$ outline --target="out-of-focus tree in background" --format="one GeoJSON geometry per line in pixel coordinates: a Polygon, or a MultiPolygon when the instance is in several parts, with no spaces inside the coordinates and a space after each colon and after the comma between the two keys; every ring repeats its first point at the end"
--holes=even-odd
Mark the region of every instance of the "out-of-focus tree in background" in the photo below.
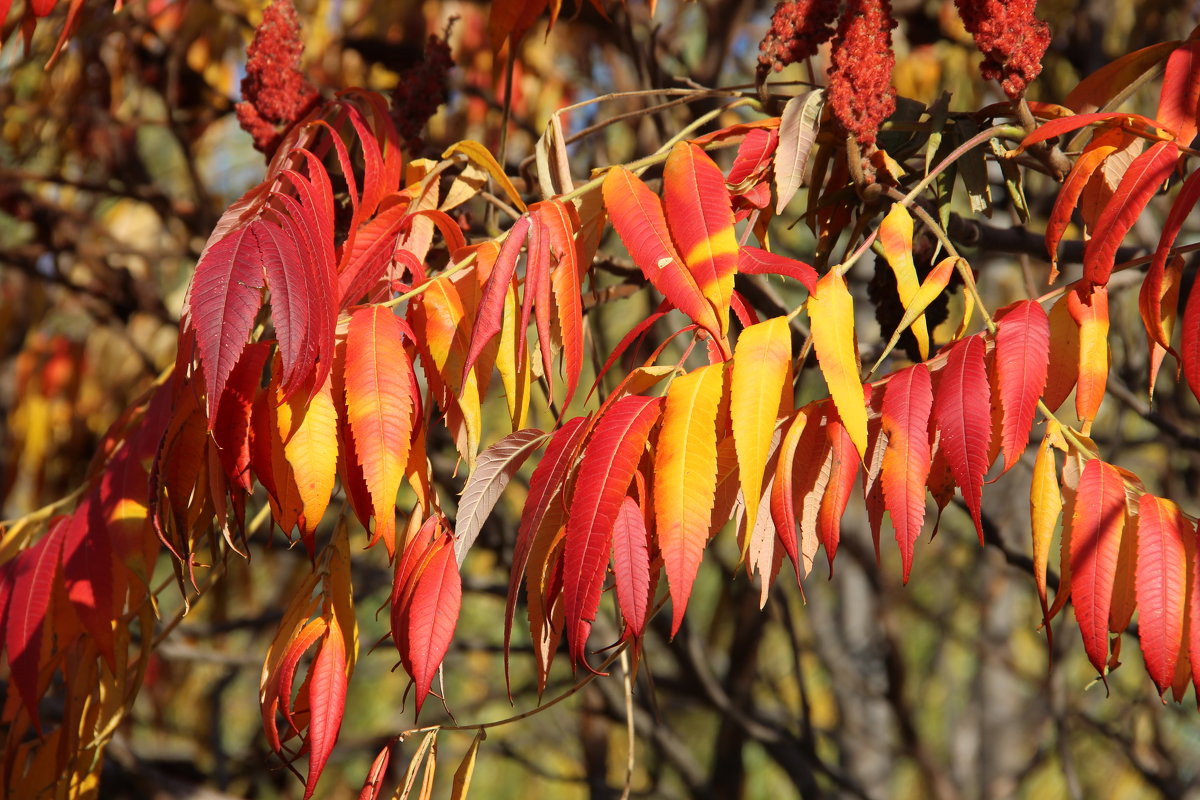
{"type": "MultiPolygon", "coordinates": [[[[1162,704],[1128,644],[1107,688],[1097,682],[1076,636],[1062,633],[1048,649],[1030,569],[1027,497],[1031,462],[1023,462],[984,494],[987,547],[977,548],[965,510],[952,504],[904,587],[893,547],[876,567],[863,511],[852,508],[843,521],[842,557],[833,576],[775,592],[760,612],[758,588],[739,574],[737,545],[720,539],[702,568],[685,626],[673,640],[664,614],[648,630],[644,660],[629,693],[618,670],[529,719],[490,729],[476,765],[475,791],[488,798],[617,797],[628,781],[634,797],[1184,797],[1200,787],[1200,720],[1190,708],[1162,704]]],[[[174,362],[179,317],[190,273],[222,209],[262,178],[264,160],[235,116],[250,38],[264,11],[259,2],[139,0],[114,11],[104,2],[60,3],[23,44],[21,0],[3,27],[0,79],[0,509],[11,519],[68,496],[80,485],[106,428],[174,362]],[[78,25],[62,52],[49,63],[70,6],[78,25]]],[[[773,7],[759,0],[603,4],[566,7],[549,33],[544,14],[507,60],[493,55],[486,4],[297,0],[307,79],[325,96],[351,85],[382,91],[419,84],[443,35],[453,60],[444,105],[416,137],[414,159],[470,137],[505,155],[508,174],[525,176],[553,111],[616,91],[750,84],[773,7]]],[[[262,657],[289,594],[310,569],[305,553],[260,535],[158,646],[135,706],[104,754],[103,797],[299,797],[301,784],[268,753],[255,702],[262,657]]],[[[1200,475],[1194,404],[1167,376],[1150,414],[1139,388],[1147,358],[1133,299],[1114,310],[1114,370],[1105,412],[1118,422],[1103,452],[1187,506],[1200,475]]],[[[463,721],[501,719],[511,713],[499,654],[505,575],[521,503],[506,494],[464,569],[465,605],[444,675],[449,708],[463,721]]],[[[1185,3],[1050,0],[1037,5],[1054,38],[1030,97],[1054,101],[1115,57],[1190,30],[1195,9],[1185,3]]],[[[978,109],[1004,96],[978,78],[979,55],[949,0],[895,0],[895,85],[899,96],[930,105],[948,91],[955,109],[978,109]]],[[[322,786],[323,797],[352,797],[379,746],[412,720],[390,647],[363,657],[347,702],[346,725],[322,786]]],[[[589,126],[648,104],[629,95],[568,115],[571,169],[576,176],[652,152],[685,123],[717,107],[695,102],[590,132],[589,126]]],[[[1040,249],[1021,243],[978,264],[996,301],[1044,271],[1040,249]]],[[[385,634],[390,572],[357,564],[354,578],[364,650],[385,634]]],[[[598,307],[595,348],[603,355],[652,305],[639,294],[598,307]]],[[[531,647],[518,641],[511,668],[518,711],[535,703],[531,647]]],[[[791,215],[778,218],[771,234],[796,253],[812,252],[811,233],[791,215]]],[[[451,441],[430,443],[434,470],[447,487],[462,490],[451,441]]],[[[1025,187],[1035,219],[1046,219],[1056,184],[1034,176],[1025,187]]],[[[458,764],[473,734],[447,732],[438,739],[438,763],[458,764]]],[[[613,247],[601,285],[620,286],[632,265],[613,247]]],[[[404,743],[389,767],[394,786],[421,738],[404,743]]],[[[1151,249],[1158,238],[1151,213],[1134,231],[1135,242],[1151,249]]],[[[467,229],[489,225],[484,207],[471,205],[459,217],[467,229]]],[[[553,674],[544,696],[554,698],[573,684],[566,670],[553,674]]],[[[181,605],[172,583],[159,597],[164,620],[181,605]]],[[[1008,230],[1017,213],[998,204],[990,226],[1008,230]]],[[[874,264],[863,262],[849,276],[863,295],[874,264]]],[[[813,76],[801,63],[775,78],[805,82],[813,76]]],[[[452,766],[438,775],[437,796],[450,792],[452,766]]],[[[813,61],[819,79],[827,48],[813,61]]]]}

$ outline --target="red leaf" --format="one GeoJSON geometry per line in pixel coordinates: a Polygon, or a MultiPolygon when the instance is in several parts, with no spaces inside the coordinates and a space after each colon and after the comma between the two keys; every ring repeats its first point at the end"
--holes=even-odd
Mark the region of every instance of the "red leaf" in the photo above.
{"type": "Polygon", "coordinates": [[[622,502],[613,525],[613,559],[617,596],[628,635],[636,641],[640,640],[643,633],[649,607],[650,573],[648,535],[642,510],[632,498],[626,496],[622,502]]]}
{"type": "Polygon", "coordinates": [[[1114,195],[1096,222],[1094,236],[1085,244],[1083,277],[1088,282],[1098,285],[1106,285],[1115,263],[1115,254],[1121,243],[1149,201],[1175,168],[1178,152],[1177,146],[1171,142],[1157,142],[1133,161],[1122,178],[1114,195]]]}
{"type": "Polygon", "coordinates": [[[977,335],[962,340],[951,347],[937,387],[934,417],[941,434],[940,446],[974,520],[981,545],[983,536],[980,514],[983,479],[988,467],[987,458],[991,437],[990,391],[985,363],[985,344],[977,335]]]}
{"type": "Polygon", "coordinates": [[[748,132],[739,147],[726,182],[735,186],[763,170],[769,162],[779,142],[778,130],[770,129],[755,129],[748,132]]]}
{"type": "Polygon", "coordinates": [[[1200,399],[1200,283],[1194,283],[1190,292],[1185,310],[1181,328],[1180,357],[1185,378],[1194,395],[1200,399]]]}
{"type": "Polygon", "coordinates": [[[461,579],[455,558],[453,537],[447,532],[429,546],[413,573],[411,589],[405,591],[400,610],[393,609],[393,619],[397,613],[401,614],[403,635],[397,643],[403,664],[415,682],[417,716],[430,689],[434,677],[449,648],[461,606],[461,579]]]}
{"type": "Polygon", "coordinates": [[[829,421],[826,429],[831,453],[829,478],[821,502],[817,518],[817,538],[826,551],[831,573],[840,538],[840,522],[849,500],[858,472],[860,460],[853,441],[837,417],[829,421]]]}
{"type": "Polygon", "coordinates": [[[109,532],[98,503],[99,495],[98,490],[86,497],[69,519],[63,545],[63,577],[68,598],[77,616],[114,673],[116,668],[113,632],[111,622],[114,618],[113,587],[113,550],[109,532]]]}
{"type": "Polygon", "coordinates": [[[270,344],[263,342],[256,342],[248,345],[229,378],[218,406],[216,419],[211,434],[217,446],[218,456],[229,480],[249,493],[253,490],[253,483],[249,472],[251,459],[250,444],[250,427],[253,403],[261,382],[264,368],[271,353],[270,344]]]}
{"type": "Polygon", "coordinates": [[[1071,595],[1088,658],[1099,673],[1103,674],[1108,660],[1108,639],[1110,610],[1121,538],[1126,514],[1125,488],[1117,468],[1093,458],[1084,466],[1073,503],[1070,538],[1071,595]]]}
{"type": "Polygon", "coordinates": [[[39,701],[39,670],[44,626],[59,565],[64,539],[71,520],[61,517],[44,537],[14,558],[11,576],[12,594],[6,613],[5,643],[8,654],[11,679],[37,730],[41,731],[38,709],[39,701]]]}
{"type": "Polygon", "coordinates": [[[304,800],[311,798],[321,774],[337,740],[345,709],[347,682],[345,645],[342,632],[336,621],[332,621],[311,668],[309,679],[309,707],[310,713],[307,739],[310,751],[310,766],[305,788],[304,800]]]}
{"type": "Polygon", "coordinates": [[[1200,198],[1200,172],[1193,172],[1184,182],[1176,199],[1163,224],[1159,242],[1142,285],[1139,300],[1141,314],[1151,340],[1166,349],[1170,349],[1169,335],[1165,335],[1161,323],[1162,284],[1167,261],[1180,230],[1200,198]]]}
{"type": "Polygon", "coordinates": [[[552,436],[545,453],[532,474],[515,544],[506,603],[504,639],[506,683],[508,679],[509,649],[513,619],[520,581],[525,572],[535,536],[547,511],[554,502],[562,502],[563,485],[577,454],[578,448],[590,428],[586,417],[575,417],[560,426],[552,436]]]}
{"type": "Polygon", "coordinates": [[[932,458],[928,427],[933,405],[932,379],[927,368],[920,363],[893,375],[886,384],[882,409],[882,430],[887,442],[883,458],[881,477],[884,500],[891,517],[901,554],[903,581],[907,583],[911,570],[915,544],[921,533],[926,511],[925,494],[932,458]]]}
{"type": "Polygon", "coordinates": [[[466,382],[468,373],[490,340],[502,330],[504,299],[516,268],[516,263],[530,227],[530,217],[526,215],[519,218],[510,230],[493,265],[480,301],[462,373],[462,383],[466,382]]]}
{"type": "Polygon", "coordinates": [[[204,370],[210,429],[214,421],[225,384],[247,343],[255,317],[261,305],[266,261],[285,259],[289,254],[280,252],[264,229],[271,224],[261,220],[257,220],[230,233],[206,248],[193,276],[184,310],[186,325],[195,329],[199,359],[204,370]]]}
{"type": "Polygon", "coordinates": [[[580,475],[585,477],[577,483],[569,509],[565,544],[564,595],[565,620],[573,669],[581,660],[586,664],[585,651],[587,637],[599,604],[602,586],[611,548],[612,529],[621,502],[636,470],[649,433],[658,420],[663,401],[659,398],[629,396],[616,401],[598,422],[579,467],[580,475]]]}
{"type": "Polygon", "coordinates": [[[816,271],[809,265],[797,260],[771,253],[763,249],[751,246],[742,246],[737,271],[746,274],[776,274],[795,279],[811,292],[817,281],[816,271]]]}
{"type": "Polygon", "coordinates": [[[359,796],[358,800],[376,800],[380,796],[387,773],[392,746],[389,742],[377,755],[369,771],[359,796]]]}
{"type": "Polygon", "coordinates": [[[1049,361],[1050,329],[1048,316],[1039,303],[1030,300],[1018,303],[1000,316],[995,355],[999,385],[1000,403],[1003,410],[1002,445],[1005,459],[1004,472],[1011,468],[1027,446],[1029,433],[1032,428],[1038,401],[1046,385],[1049,361]]]}
{"type": "Polygon", "coordinates": [[[1175,133],[1178,141],[1188,145],[1197,134],[1197,114],[1200,101],[1200,40],[1193,39],[1185,42],[1171,53],[1165,66],[1156,118],[1161,124],[1175,133]]]}
{"type": "Polygon", "coordinates": [[[656,289],[674,306],[715,336],[721,336],[722,326],[696,281],[684,266],[671,238],[660,200],[641,180],[621,166],[608,172],[603,185],[603,198],[615,229],[639,268],[656,289]]]}
{"type": "Polygon", "coordinates": [[[1175,503],[1145,493],[1140,497],[1137,534],[1136,587],[1137,605],[1140,609],[1138,626],[1140,643],[1147,670],[1162,694],[1172,684],[1183,635],[1188,575],[1188,560],[1184,537],[1194,537],[1194,532],[1175,503]]]}

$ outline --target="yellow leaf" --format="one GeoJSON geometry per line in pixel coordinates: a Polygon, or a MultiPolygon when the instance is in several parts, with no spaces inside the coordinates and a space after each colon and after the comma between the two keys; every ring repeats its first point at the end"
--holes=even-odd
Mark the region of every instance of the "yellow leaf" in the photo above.
{"type": "Polygon", "coordinates": [[[480,744],[486,736],[485,730],[481,728],[473,740],[463,760],[454,774],[451,795],[451,800],[465,800],[468,794],[480,744]]]}
{"type": "MultiPolygon", "coordinates": [[[[769,455],[772,436],[786,389],[789,395],[787,404],[790,408],[791,336],[787,317],[776,317],[744,329],[735,350],[731,384],[730,412],[743,494],[746,506],[746,530],[752,531],[756,521],[766,463],[769,455]]],[[[745,554],[746,540],[743,544],[743,558],[745,554]]],[[[865,441],[865,409],[863,420],[865,441]]]]}
{"type": "MultiPolygon", "coordinates": [[[[906,310],[911,307],[919,289],[920,282],[917,275],[913,258],[913,221],[906,209],[897,202],[880,225],[878,241],[883,255],[895,275],[899,299],[906,310]]],[[[924,314],[919,312],[912,324],[912,330],[917,342],[922,361],[929,356],[929,335],[924,314]]]]}
{"type": "Polygon", "coordinates": [[[491,153],[480,143],[470,140],[462,140],[450,146],[442,155],[443,159],[449,158],[456,154],[462,154],[472,163],[486,171],[504,191],[517,209],[522,213],[528,210],[512,182],[491,153]]]}
{"type": "Polygon", "coordinates": [[[302,505],[300,524],[306,536],[312,535],[323,516],[335,484],[338,451],[337,440],[337,414],[331,392],[331,372],[321,387],[310,399],[304,390],[295,392],[288,401],[279,405],[276,412],[279,433],[283,440],[285,458],[292,469],[302,505]]]}
{"type": "Polygon", "coordinates": [[[858,354],[855,332],[853,300],[841,275],[834,269],[819,280],[807,302],[814,347],[820,367],[839,415],[861,458],[865,456],[867,444],[867,417],[862,384],[859,373],[858,354]]]}
{"type": "Polygon", "coordinates": [[[1035,580],[1044,615],[1048,609],[1046,578],[1053,535],[1063,504],[1052,446],[1059,425],[1051,419],[1047,424],[1047,430],[1039,447],[1034,465],[1030,497],[1031,502],[1032,543],[1035,580]]]}

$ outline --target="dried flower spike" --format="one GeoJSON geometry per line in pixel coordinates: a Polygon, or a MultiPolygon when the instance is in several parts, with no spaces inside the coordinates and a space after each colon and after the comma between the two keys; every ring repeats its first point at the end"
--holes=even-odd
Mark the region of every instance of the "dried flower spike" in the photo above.
{"type": "Polygon", "coordinates": [[[757,70],[760,80],[773,70],[777,72],[788,65],[802,61],[815,55],[820,45],[831,38],[839,7],[839,0],[785,0],[776,5],[771,21],[771,25],[759,46],[760,51],[757,70]]]}
{"type": "Polygon", "coordinates": [[[1042,67],[1041,60],[1050,43],[1049,27],[1034,15],[1036,0],[956,0],[956,5],[966,28],[974,37],[978,47],[986,58],[980,67],[983,78],[998,80],[1009,99],[1016,99],[1023,94],[1028,84],[1040,74],[1042,67]]]}
{"type": "Polygon", "coordinates": [[[891,31],[896,25],[891,13],[890,0],[850,0],[842,17],[833,44],[829,79],[828,98],[833,115],[845,131],[852,135],[864,149],[874,144],[880,124],[894,112],[896,91],[891,83],[895,59],[891,44],[891,31]]]}
{"type": "Polygon", "coordinates": [[[248,51],[246,74],[241,83],[243,101],[237,104],[236,113],[242,128],[252,135],[256,149],[270,156],[278,145],[287,129],[311,109],[318,99],[318,92],[299,69],[304,46],[300,38],[300,27],[292,0],[277,0],[265,10],[248,51]]]}
{"type": "Polygon", "coordinates": [[[407,69],[400,74],[398,82],[392,93],[392,117],[398,132],[410,154],[418,153],[423,146],[421,135],[429,120],[448,99],[447,77],[450,69],[455,66],[447,39],[454,21],[452,18],[442,38],[432,33],[428,38],[422,62],[407,69]]]}

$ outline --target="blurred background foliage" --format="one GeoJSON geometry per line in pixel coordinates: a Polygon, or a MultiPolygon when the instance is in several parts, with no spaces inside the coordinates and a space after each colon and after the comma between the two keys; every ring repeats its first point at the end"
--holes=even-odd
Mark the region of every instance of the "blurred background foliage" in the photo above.
{"type": "MultiPolygon", "coordinates": [[[[896,548],[886,546],[878,569],[863,514],[852,507],[844,521],[843,557],[830,581],[816,571],[801,593],[782,584],[760,613],[757,588],[739,574],[733,537],[721,537],[704,564],[683,632],[670,642],[661,616],[650,633],[629,706],[619,670],[542,714],[488,731],[476,772],[476,793],[491,798],[617,797],[630,770],[633,797],[1180,797],[1198,794],[1200,718],[1189,706],[1163,706],[1142,673],[1136,643],[1128,640],[1106,697],[1068,624],[1049,650],[1028,566],[1028,464],[1023,463],[984,494],[992,547],[977,548],[961,508],[949,507],[937,538],[921,546],[910,586],[902,587],[896,548]],[[631,714],[636,734],[632,757],[626,726],[631,714]]],[[[108,2],[84,2],[77,32],[52,67],[45,67],[64,23],[66,3],[38,25],[26,51],[21,42],[19,0],[3,28],[0,79],[0,510],[10,519],[61,497],[78,485],[106,426],[173,361],[177,322],[190,270],[224,206],[262,178],[263,162],[234,116],[247,45],[263,10],[258,1],[135,0],[114,13],[108,2]]],[[[290,589],[309,571],[303,555],[258,535],[249,562],[230,558],[225,575],[160,648],[133,713],[107,753],[103,797],[300,797],[301,784],[268,757],[255,698],[262,655],[290,589]]],[[[517,48],[505,156],[515,176],[558,107],[610,93],[671,86],[748,84],[772,7],[761,0],[660,1],[653,15],[642,0],[623,5],[569,7],[549,34],[543,18],[517,48]]],[[[298,0],[309,78],[327,94],[354,84],[387,92],[422,58],[427,36],[447,30],[454,60],[449,101],[429,125],[421,157],[467,137],[500,151],[504,118],[504,65],[490,50],[486,5],[464,2],[298,0]]],[[[1114,370],[1102,451],[1195,514],[1198,467],[1194,406],[1164,375],[1152,415],[1145,402],[1146,355],[1132,292],[1114,302],[1114,370]]],[[[468,595],[444,676],[449,708],[463,725],[509,716],[499,647],[506,571],[522,490],[515,481],[464,568],[468,595]]],[[[1037,9],[1055,35],[1032,99],[1057,102],[1083,77],[1124,52],[1179,36],[1194,25],[1194,3],[1048,0],[1037,9]]],[[[949,91],[953,110],[970,112],[1003,97],[978,79],[976,51],[950,0],[894,0],[899,95],[927,104],[949,91]]],[[[343,734],[322,786],[329,797],[353,797],[379,745],[413,722],[389,647],[363,658],[351,689],[343,734]]],[[[645,155],[705,108],[701,102],[605,127],[570,148],[573,174],[645,155]]],[[[1044,280],[1046,265],[1035,255],[980,253],[974,263],[993,309],[1044,280]]],[[[354,577],[363,642],[369,646],[387,631],[373,611],[385,603],[392,576],[383,564],[358,563],[354,577]]],[[[601,353],[654,305],[645,291],[602,308],[593,324],[601,353]]],[[[804,191],[774,226],[776,241],[802,260],[813,250],[811,234],[796,222],[805,201],[804,191]]],[[[530,647],[518,639],[512,667],[517,713],[536,705],[530,647]]],[[[645,104],[621,97],[566,116],[567,134],[645,104]]],[[[473,734],[448,732],[438,737],[439,797],[473,734]]],[[[1037,232],[1055,194],[1052,181],[1032,175],[1026,186],[1037,232]]],[[[449,498],[462,485],[447,441],[434,456],[449,498]]],[[[554,698],[573,684],[561,663],[544,697],[554,698]]],[[[417,744],[414,739],[391,762],[393,786],[417,744]]],[[[861,262],[852,274],[863,297],[874,266],[861,262]]],[[[492,409],[491,440],[503,433],[503,404],[492,409]]],[[[865,302],[861,340],[879,331],[865,302]]],[[[1152,115],[1153,90],[1127,107],[1152,115]]],[[[777,77],[801,82],[811,77],[797,64],[777,77]]],[[[1012,210],[998,205],[992,225],[1012,225],[1012,210]]],[[[1153,213],[1134,234],[1155,242],[1153,213]]],[[[166,610],[179,604],[170,590],[159,599],[166,610]]],[[[483,226],[482,208],[463,224],[483,226]]],[[[611,615],[596,624],[617,635],[611,615]]]]}

